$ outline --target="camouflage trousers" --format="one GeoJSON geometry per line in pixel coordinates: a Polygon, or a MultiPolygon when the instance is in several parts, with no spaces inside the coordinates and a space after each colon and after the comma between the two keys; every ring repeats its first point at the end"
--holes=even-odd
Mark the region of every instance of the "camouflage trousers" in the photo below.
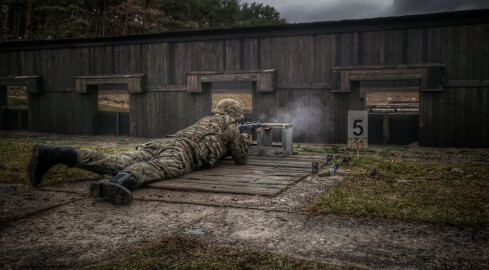
{"type": "Polygon", "coordinates": [[[180,139],[170,138],[164,138],[149,142],[137,147],[136,151],[123,152],[116,156],[89,149],[77,149],[77,163],[75,167],[97,173],[102,174],[110,174],[114,175],[121,171],[129,172],[135,176],[136,180],[136,188],[146,183],[179,176],[190,172],[194,169],[193,154],[191,149],[186,142],[180,139]]]}

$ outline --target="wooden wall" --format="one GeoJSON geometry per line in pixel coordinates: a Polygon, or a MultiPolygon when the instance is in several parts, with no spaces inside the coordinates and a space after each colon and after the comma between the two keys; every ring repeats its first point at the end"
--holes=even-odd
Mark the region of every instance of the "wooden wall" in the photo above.
{"type": "MultiPolygon", "coordinates": [[[[362,109],[363,104],[358,93],[359,85],[354,85],[351,93],[331,93],[330,88],[330,68],[337,66],[436,63],[445,64],[445,82],[467,80],[483,81],[489,78],[489,23],[482,24],[415,27],[405,26],[399,29],[343,32],[339,29],[330,33],[286,34],[255,37],[251,36],[224,39],[162,42],[149,41],[138,44],[107,44],[61,48],[10,50],[0,49],[0,76],[39,75],[43,77],[43,94],[29,94],[29,129],[35,131],[77,134],[93,134],[96,120],[97,95],[74,93],[74,78],[80,75],[146,73],[147,91],[141,94],[130,94],[130,123],[132,135],[142,137],[159,137],[173,133],[210,113],[211,95],[209,89],[201,93],[189,93],[185,92],[186,74],[192,71],[242,70],[275,68],[277,75],[276,90],[271,93],[253,93],[253,112],[249,115],[265,122],[274,121],[292,122],[294,126],[294,142],[346,143],[347,109],[362,109]]],[[[442,92],[421,92],[420,135],[420,144],[428,146],[489,146],[487,138],[489,126],[489,86],[463,87],[451,87],[447,86],[442,92]]]]}
{"type": "Polygon", "coordinates": [[[420,145],[427,146],[444,146],[467,147],[489,147],[489,87],[455,87],[445,88],[443,92],[435,93],[422,93],[420,100],[420,145]]]}

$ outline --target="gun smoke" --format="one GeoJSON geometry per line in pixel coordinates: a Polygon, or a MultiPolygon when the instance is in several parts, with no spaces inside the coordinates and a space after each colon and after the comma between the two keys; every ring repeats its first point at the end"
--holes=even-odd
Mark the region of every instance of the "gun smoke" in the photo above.
{"type": "Polygon", "coordinates": [[[317,142],[325,140],[318,135],[320,130],[326,129],[325,125],[328,121],[324,118],[329,117],[329,111],[327,106],[318,99],[313,99],[309,97],[301,97],[293,102],[289,103],[284,107],[277,107],[275,115],[271,116],[261,113],[258,118],[262,123],[266,122],[281,123],[292,123],[293,125],[294,138],[305,138],[310,142],[317,142]]]}

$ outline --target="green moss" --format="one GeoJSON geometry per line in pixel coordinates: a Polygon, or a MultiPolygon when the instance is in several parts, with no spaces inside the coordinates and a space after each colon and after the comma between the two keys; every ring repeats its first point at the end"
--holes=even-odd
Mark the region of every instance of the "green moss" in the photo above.
{"type": "Polygon", "coordinates": [[[378,155],[385,158],[390,157],[396,156],[394,155],[396,154],[389,152],[391,151],[386,150],[384,151],[382,151],[378,153],[378,155]]]}
{"type": "Polygon", "coordinates": [[[350,172],[343,181],[316,199],[310,206],[311,211],[322,214],[331,213],[363,217],[401,220],[489,227],[489,178],[489,167],[473,165],[451,165],[426,162],[403,162],[391,161],[376,157],[360,157],[352,161],[349,166],[350,172]],[[450,172],[455,167],[463,169],[465,173],[461,177],[450,172]],[[368,173],[374,168],[378,168],[378,173],[372,176],[368,173]]]}
{"type": "Polygon", "coordinates": [[[26,97],[28,96],[26,89],[26,86],[11,86],[7,87],[7,95],[9,96],[26,97]]]}
{"type": "MultiPolygon", "coordinates": [[[[7,141],[0,141],[0,183],[30,184],[27,172],[27,165],[32,156],[32,149],[35,143],[22,143],[7,141]]],[[[44,175],[42,185],[50,185],[62,182],[66,182],[96,177],[98,175],[93,173],[79,169],[73,168],[68,169],[66,165],[55,165],[44,175]]],[[[84,146],[84,148],[94,149],[111,154],[117,154],[128,149],[118,148],[99,147],[89,146],[84,146]]],[[[75,145],[75,149],[80,147],[75,145]]]]}
{"type": "Polygon", "coordinates": [[[100,269],[227,269],[281,269],[285,270],[292,269],[359,269],[348,266],[341,266],[310,261],[272,253],[252,250],[218,246],[207,244],[201,241],[179,237],[173,238],[166,238],[159,243],[139,250],[128,256],[100,267],[100,269]]]}
{"type": "Polygon", "coordinates": [[[320,149],[319,151],[311,148],[309,147],[303,147],[302,146],[301,151],[306,152],[320,152],[320,149]]]}
{"type": "Polygon", "coordinates": [[[10,109],[28,109],[28,101],[27,97],[21,97],[13,96],[9,96],[7,102],[8,105],[6,106],[10,109]]]}

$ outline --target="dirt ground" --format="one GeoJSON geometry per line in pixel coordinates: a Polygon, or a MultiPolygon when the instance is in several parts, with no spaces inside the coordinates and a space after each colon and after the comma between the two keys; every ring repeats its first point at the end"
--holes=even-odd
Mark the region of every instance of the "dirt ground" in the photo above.
{"type": "Polygon", "coordinates": [[[458,269],[487,269],[489,265],[489,231],[484,229],[377,221],[372,221],[334,216],[308,216],[301,211],[302,207],[321,190],[332,186],[337,181],[341,181],[341,176],[324,179],[308,177],[281,195],[271,198],[258,196],[185,192],[149,189],[140,189],[135,192],[135,199],[129,206],[119,207],[87,198],[86,191],[90,182],[83,181],[38,189],[21,185],[0,185],[2,213],[10,219],[1,231],[0,265],[5,269],[54,268],[79,267],[100,264],[116,258],[165,236],[177,235],[197,238],[214,244],[263,250],[343,265],[354,265],[363,267],[382,268],[437,269],[443,268],[458,269]]]}
{"type": "MultiPolygon", "coordinates": [[[[387,221],[376,221],[330,215],[312,216],[303,211],[305,206],[318,195],[343,179],[344,171],[340,170],[336,176],[324,177],[313,175],[306,177],[279,195],[272,197],[227,194],[173,191],[144,188],[134,191],[134,201],[128,206],[115,206],[89,198],[87,192],[90,181],[85,180],[38,188],[13,184],[0,184],[0,268],[13,269],[81,267],[102,264],[155,241],[165,236],[181,236],[200,239],[214,244],[263,250],[343,265],[352,265],[369,268],[410,269],[489,269],[489,230],[482,228],[447,226],[387,221]]],[[[450,153],[462,149],[428,149],[411,146],[407,152],[404,148],[382,148],[374,149],[394,159],[400,157],[428,160],[437,159],[447,162],[456,162],[450,153]]],[[[77,136],[77,144],[131,147],[145,140],[105,136],[98,138],[94,144],[93,137],[77,136]]],[[[23,141],[54,141],[60,144],[74,140],[72,136],[23,133],[23,141]]],[[[487,150],[474,150],[464,158],[474,163],[487,161],[487,150]]],[[[323,146],[308,145],[312,150],[323,146]]]]}

